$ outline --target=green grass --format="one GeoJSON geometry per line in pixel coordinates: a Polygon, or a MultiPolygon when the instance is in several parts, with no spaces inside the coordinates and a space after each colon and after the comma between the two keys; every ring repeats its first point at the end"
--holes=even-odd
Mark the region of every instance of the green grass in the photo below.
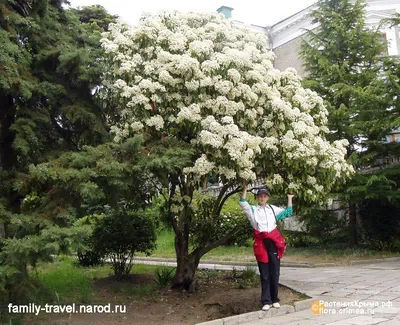
{"type": "MultiPolygon", "coordinates": [[[[252,251],[251,240],[249,242],[249,247],[229,246],[221,246],[214,249],[202,257],[205,261],[207,259],[212,260],[216,259],[219,261],[234,261],[239,257],[243,262],[243,259],[250,261],[254,260],[252,251]]],[[[166,258],[175,258],[176,256],[174,244],[174,232],[171,230],[164,230],[159,232],[157,236],[157,246],[151,256],[153,257],[166,258]]],[[[144,256],[144,254],[137,254],[137,256],[144,256]]]]}
{"type": "Polygon", "coordinates": [[[228,261],[253,262],[254,260],[253,249],[251,245],[251,241],[249,241],[249,246],[245,247],[241,246],[222,246],[218,247],[204,255],[203,259],[207,260],[228,261]]]}
{"type": "MultiPolygon", "coordinates": [[[[113,272],[110,264],[106,264],[102,266],[90,267],[82,267],[77,264],[76,260],[70,257],[62,257],[53,263],[43,263],[38,266],[36,270],[31,270],[31,277],[41,284],[35,295],[37,303],[42,302],[61,304],[80,303],[96,302],[101,303],[101,298],[95,295],[94,281],[112,276],[113,272]]],[[[152,295],[156,294],[157,283],[151,284],[145,284],[138,286],[133,286],[115,281],[111,286],[111,290],[119,295],[135,298],[152,295]]],[[[134,265],[131,272],[133,274],[154,274],[159,266],[143,265],[134,265]]]]}
{"type": "MultiPolygon", "coordinates": [[[[57,258],[55,262],[51,263],[40,263],[36,269],[30,269],[30,275],[32,282],[31,295],[29,302],[43,305],[47,303],[60,305],[71,304],[87,304],[124,303],[158,295],[158,290],[159,286],[156,282],[152,283],[147,282],[145,283],[135,280],[133,284],[129,279],[121,281],[114,280],[112,267],[109,263],[102,266],[88,267],[81,267],[73,257],[62,256],[57,258]]],[[[10,317],[8,324],[18,325],[21,324],[47,324],[49,315],[41,312],[40,316],[25,315],[15,314],[10,317]]],[[[142,265],[134,265],[131,272],[132,275],[139,274],[154,274],[160,266],[142,265]]],[[[164,265],[163,269],[174,269],[164,265]]]]}
{"type": "MultiPolygon", "coordinates": [[[[306,247],[298,248],[288,247],[282,261],[285,263],[308,263],[312,264],[327,263],[349,264],[351,261],[358,260],[379,258],[399,256],[399,253],[382,251],[376,251],[360,248],[329,248],[306,247]]],[[[202,257],[202,260],[229,261],[242,262],[253,262],[255,261],[252,249],[252,240],[248,240],[249,247],[229,246],[221,246],[214,249],[202,257]]],[[[156,250],[153,252],[152,257],[169,258],[175,258],[174,241],[174,234],[172,230],[164,230],[158,234],[156,250]]]]}
{"type": "Polygon", "coordinates": [[[166,230],[159,232],[157,235],[157,247],[153,255],[159,257],[169,258],[173,258],[176,257],[174,243],[174,232],[171,230],[166,230]]]}
{"type": "Polygon", "coordinates": [[[44,264],[38,267],[37,274],[38,279],[44,286],[44,287],[49,289],[54,298],[56,303],[63,304],[78,302],[84,303],[89,302],[92,294],[90,278],[80,269],[75,267],[70,259],[65,258],[60,260],[55,263],[50,263],[44,264]]]}

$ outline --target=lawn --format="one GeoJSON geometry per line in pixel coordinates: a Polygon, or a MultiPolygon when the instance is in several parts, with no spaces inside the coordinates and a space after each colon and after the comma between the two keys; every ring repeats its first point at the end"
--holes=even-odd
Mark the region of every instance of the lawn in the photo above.
{"type": "MultiPolygon", "coordinates": [[[[110,264],[87,268],[78,266],[75,260],[70,257],[61,257],[54,263],[48,263],[42,264],[34,271],[32,271],[32,277],[43,284],[43,289],[46,294],[50,294],[53,298],[53,303],[67,304],[74,303],[105,303],[104,299],[95,293],[92,286],[93,282],[100,281],[106,278],[112,277],[113,273],[110,264]]],[[[133,299],[140,298],[142,294],[146,294],[153,291],[157,286],[156,282],[135,289],[134,293],[124,286],[117,286],[112,290],[116,294],[127,294],[133,299]]],[[[134,265],[132,272],[139,274],[153,274],[158,267],[143,265],[134,265]]],[[[48,298],[39,292],[38,299],[48,302],[48,298]]]]}
{"type": "MultiPolygon", "coordinates": [[[[383,251],[377,251],[354,247],[340,248],[306,247],[298,248],[288,247],[282,260],[283,263],[306,263],[315,264],[324,263],[349,264],[353,261],[359,260],[392,257],[400,256],[400,251],[399,253],[383,251]]],[[[254,262],[254,256],[252,250],[252,240],[248,240],[248,247],[232,246],[220,246],[203,256],[202,260],[245,262],[254,262]]],[[[158,234],[157,241],[157,247],[151,256],[154,257],[171,258],[175,258],[174,241],[174,235],[172,231],[163,230],[158,234]]],[[[144,256],[139,254],[138,256],[144,256]]]]}

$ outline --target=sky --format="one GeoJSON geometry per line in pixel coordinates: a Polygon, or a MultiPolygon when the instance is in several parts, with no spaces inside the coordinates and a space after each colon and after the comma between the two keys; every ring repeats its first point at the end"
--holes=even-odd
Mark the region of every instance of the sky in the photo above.
{"type": "Polygon", "coordinates": [[[227,6],[233,8],[232,15],[233,19],[249,24],[264,26],[272,25],[289,16],[307,7],[316,2],[316,0],[201,0],[197,1],[183,0],[138,0],[140,1],[130,0],[69,0],[72,7],[84,6],[98,4],[102,5],[108,11],[112,14],[116,14],[128,22],[133,25],[137,23],[143,12],[149,12],[156,13],[161,10],[176,10],[184,12],[191,11],[197,11],[210,12],[215,11],[222,6],[227,6]]]}

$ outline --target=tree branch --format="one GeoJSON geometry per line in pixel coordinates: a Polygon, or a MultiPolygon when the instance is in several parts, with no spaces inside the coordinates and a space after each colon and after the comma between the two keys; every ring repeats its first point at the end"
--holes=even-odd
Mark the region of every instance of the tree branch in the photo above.
{"type": "Polygon", "coordinates": [[[212,216],[218,216],[220,212],[220,203],[229,187],[229,185],[227,184],[223,186],[219,194],[212,211],[212,216]],[[217,211],[214,210],[218,209],[217,210],[217,211]],[[214,213],[217,212],[216,214],[214,213]]]}
{"type": "Polygon", "coordinates": [[[171,208],[172,202],[171,204],[171,199],[174,195],[176,190],[176,181],[175,177],[172,177],[171,184],[171,190],[169,194],[169,199],[167,202],[167,213],[169,214],[169,218],[173,227],[176,236],[180,236],[180,233],[178,225],[174,215],[171,212],[171,208]]]}
{"type": "Polygon", "coordinates": [[[231,234],[228,235],[223,237],[211,243],[206,245],[202,248],[196,248],[192,253],[196,252],[197,253],[200,259],[204,255],[211,250],[224,244],[234,237],[231,236],[233,235],[231,234]]]}
{"type": "Polygon", "coordinates": [[[239,185],[236,189],[226,195],[225,196],[221,201],[218,207],[217,212],[215,215],[218,216],[220,215],[222,208],[227,199],[231,196],[241,191],[242,189],[239,185]]]}

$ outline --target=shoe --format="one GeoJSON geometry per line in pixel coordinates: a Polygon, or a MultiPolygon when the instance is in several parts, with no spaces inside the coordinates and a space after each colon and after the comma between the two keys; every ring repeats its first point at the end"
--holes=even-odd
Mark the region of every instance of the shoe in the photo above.
{"type": "Polygon", "coordinates": [[[263,306],[262,309],[264,311],[268,311],[271,307],[271,306],[267,304],[263,306]]]}
{"type": "Polygon", "coordinates": [[[276,308],[280,308],[280,303],[278,302],[276,302],[272,304],[272,307],[276,308]]]}

